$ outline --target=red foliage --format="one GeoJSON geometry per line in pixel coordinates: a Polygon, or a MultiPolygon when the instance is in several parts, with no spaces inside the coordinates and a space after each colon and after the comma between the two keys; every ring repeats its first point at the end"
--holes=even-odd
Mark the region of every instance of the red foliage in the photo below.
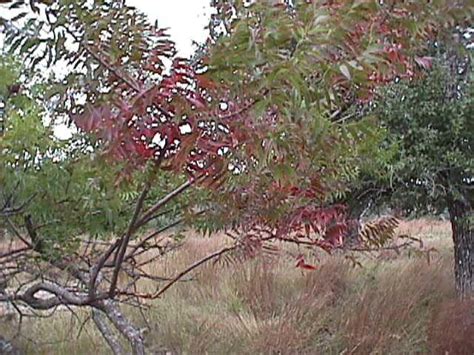
{"type": "Polygon", "coordinates": [[[313,265],[309,264],[308,265],[305,261],[304,255],[300,254],[297,258],[297,262],[295,266],[298,268],[305,269],[303,270],[308,270],[312,271],[317,269],[317,267],[313,265]]]}
{"type": "MultiPolygon", "coordinates": [[[[220,176],[225,170],[226,166],[223,161],[227,152],[248,139],[240,127],[243,123],[245,111],[252,104],[245,101],[239,102],[227,100],[222,87],[215,97],[217,85],[204,75],[198,75],[185,59],[175,58],[169,74],[163,74],[158,84],[148,84],[145,79],[131,80],[117,68],[110,74],[109,82],[114,83],[115,98],[111,103],[104,105],[87,105],[82,113],[71,117],[79,129],[93,135],[104,144],[107,157],[113,161],[127,162],[133,169],[142,168],[148,161],[168,162],[161,167],[178,172],[185,171],[191,176],[204,175],[220,176]],[[226,102],[226,111],[210,103],[218,99],[226,102]]],[[[162,74],[164,70],[163,58],[171,58],[174,54],[174,44],[163,37],[151,51],[143,68],[153,73],[162,74]]],[[[112,65],[103,57],[101,60],[107,67],[112,65]]],[[[157,36],[164,36],[164,31],[158,31],[157,36]]]]}
{"type": "Polygon", "coordinates": [[[307,205],[296,210],[291,214],[282,222],[280,227],[277,232],[277,236],[282,236],[290,234],[290,232],[297,232],[301,231],[306,238],[311,238],[312,233],[318,236],[324,236],[324,240],[328,243],[334,246],[340,244],[335,232],[327,233],[327,232],[332,230],[330,226],[343,225],[346,218],[345,207],[340,205],[335,205],[328,207],[320,207],[311,205],[307,205]]]}
{"type": "MultiPolygon", "coordinates": [[[[383,64],[373,69],[367,67],[362,69],[368,73],[365,82],[359,84],[355,93],[353,92],[361,102],[366,102],[372,100],[376,87],[392,82],[396,78],[411,78],[417,75],[417,65],[424,69],[428,69],[432,65],[429,57],[414,57],[412,51],[413,50],[411,41],[415,38],[425,40],[435,35],[436,29],[435,25],[431,23],[420,25],[420,29],[415,32],[406,24],[406,20],[415,17],[422,12],[424,6],[423,2],[408,4],[404,2],[388,2],[375,11],[367,11],[365,16],[361,14],[351,28],[347,29],[345,37],[345,43],[330,56],[335,63],[339,62],[344,65],[351,59],[355,60],[368,54],[383,59],[383,64]],[[369,53],[365,44],[369,37],[378,38],[376,45],[370,48],[369,53]]],[[[349,11],[351,6],[362,7],[366,6],[370,8],[374,4],[370,2],[360,2],[356,4],[343,0],[327,1],[321,6],[326,7],[335,19],[341,18],[349,11]]],[[[351,84],[351,78],[341,75],[334,80],[334,86],[338,87],[341,92],[346,92],[351,84]]]]}
{"type": "MultiPolygon", "coordinates": [[[[112,85],[114,99],[107,104],[95,104],[87,106],[82,113],[72,118],[81,130],[92,134],[105,145],[105,153],[110,160],[129,163],[129,169],[140,169],[150,162],[155,162],[165,169],[177,172],[185,172],[189,177],[208,176],[207,185],[216,187],[229,170],[228,157],[240,147],[248,162],[254,158],[257,150],[262,148],[263,137],[276,126],[279,118],[278,109],[267,106],[266,112],[257,119],[251,116],[251,107],[271,90],[264,87],[261,92],[244,94],[232,93],[223,85],[214,81],[206,74],[199,74],[185,59],[174,58],[175,48],[163,30],[157,30],[155,46],[147,52],[141,73],[132,79],[117,66],[96,54],[106,67],[111,68],[108,82],[112,85]],[[168,74],[163,59],[173,60],[168,74]],[[160,80],[150,81],[149,75],[158,75],[160,80]]],[[[345,207],[338,205],[325,205],[324,199],[328,189],[317,175],[308,180],[289,183],[278,181],[252,182],[246,186],[228,190],[226,198],[231,210],[247,209],[247,213],[240,218],[241,228],[258,233],[274,231],[274,238],[310,244],[328,251],[342,247],[350,224],[345,207]],[[286,203],[290,207],[284,216],[274,220],[270,213],[272,209],[286,203]],[[254,203],[256,211],[248,206],[254,203]],[[262,211],[270,211],[266,216],[262,211]]],[[[396,77],[412,77],[417,66],[428,69],[432,61],[425,57],[410,58],[405,49],[410,32],[399,24],[407,13],[407,7],[396,7],[395,2],[389,17],[384,11],[373,11],[368,15],[361,16],[345,34],[345,38],[329,49],[328,59],[336,66],[364,55],[368,32],[380,39],[373,55],[385,58],[383,67],[363,68],[365,79],[353,84],[348,70],[341,67],[341,75],[334,77],[334,87],[350,102],[355,94],[358,100],[370,100],[376,87],[391,81],[396,77]]],[[[346,5],[344,1],[328,1],[324,5],[336,19],[348,11],[338,11],[346,5]]],[[[296,266],[308,269],[313,268],[300,258],[296,266]]],[[[296,174],[305,175],[303,169],[296,174]]],[[[276,158],[275,163],[283,163],[276,158]]]]}

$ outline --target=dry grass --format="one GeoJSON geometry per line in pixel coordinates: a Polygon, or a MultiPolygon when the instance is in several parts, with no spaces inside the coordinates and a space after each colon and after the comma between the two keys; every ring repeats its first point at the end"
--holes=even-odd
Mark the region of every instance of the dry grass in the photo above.
{"type": "Polygon", "coordinates": [[[455,301],[447,302],[440,308],[438,313],[433,314],[432,325],[429,331],[429,341],[433,353],[438,354],[474,354],[474,301],[472,298],[461,303],[455,301]]]}
{"type": "MultiPolygon", "coordinates": [[[[473,325],[472,304],[457,304],[453,289],[449,223],[436,221],[420,220],[401,225],[402,232],[423,238],[425,244],[439,250],[428,264],[424,258],[406,254],[389,258],[364,258],[363,267],[354,268],[342,255],[320,258],[318,271],[302,272],[294,267],[294,261],[283,257],[279,260],[255,260],[244,265],[225,268],[219,265],[207,265],[193,275],[196,280],[179,284],[150,306],[144,317],[138,312],[130,309],[129,313],[137,323],[145,326],[144,318],[148,320],[147,340],[149,347],[157,351],[165,349],[173,353],[202,354],[246,354],[265,353],[298,354],[393,354],[432,353],[467,354],[474,353],[474,345],[470,336],[473,325]]],[[[88,323],[78,338],[78,324],[88,316],[80,313],[72,325],[70,316],[61,314],[45,320],[26,321],[22,333],[34,339],[36,343],[29,342],[24,337],[19,339],[20,344],[32,354],[68,354],[109,353],[92,324],[88,323]]],[[[193,237],[181,250],[150,266],[150,272],[171,275],[209,252],[222,247],[222,240],[218,238],[209,239],[193,237]]],[[[150,283],[144,286],[152,290],[157,286],[150,283]]],[[[15,329],[0,326],[11,334],[15,329]]]]}

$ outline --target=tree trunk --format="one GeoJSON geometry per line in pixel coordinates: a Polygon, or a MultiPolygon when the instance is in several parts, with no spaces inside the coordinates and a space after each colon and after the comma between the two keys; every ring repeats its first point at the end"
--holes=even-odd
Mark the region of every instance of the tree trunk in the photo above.
{"type": "Polygon", "coordinates": [[[110,321],[129,342],[132,348],[133,355],[145,355],[145,346],[143,336],[141,331],[136,327],[127,319],[123,315],[117,305],[112,301],[104,301],[98,304],[98,308],[105,313],[110,321]]]}
{"type": "Polygon", "coordinates": [[[97,327],[111,349],[115,355],[122,355],[126,354],[119,340],[115,335],[111,328],[109,327],[107,318],[102,312],[96,309],[92,309],[92,317],[97,327]]]}
{"type": "Polygon", "coordinates": [[[455,264],[454,266],[456,289],[461,298],[469,298],[474,296],[474,244],[473,221],[473,212],[472,207],[466,199],[460,198],[456,198],[449,194],[447,198],[448,209],[450,217],[454,247],[454,258],[455,264]]]}
{"type": "Polygon", "coordinates": [[[362,189],[361,191],[356,191],[346,199],[346,200],[342,202],[348,206],[349,214],[349,221],[351,222],[348,229],[344,243],[344,247],[347,249],[351,249],[353,247],[357,247],[361,242],[360,236],[359,234],[361,229],[362,223],[362,218],[366,212],[370,209],[373,199],[371,194],[362,189]]]}

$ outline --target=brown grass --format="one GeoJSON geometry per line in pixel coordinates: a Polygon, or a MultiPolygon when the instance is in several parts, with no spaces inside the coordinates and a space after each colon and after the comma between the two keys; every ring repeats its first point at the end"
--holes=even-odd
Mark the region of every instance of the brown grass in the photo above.
{"type": "MultiPolygon", "coordinates": [[[[453,282],[449,223],[435,221],[420,220],[401,225],[402,232],[423,238],[426,245],[433,246],[439,250],[429,263],[423,258],[407,254],[383,260],[368,256],[363,258],[363,267],[354,267],[341,255],[330,257],[320,255],[317,271],[302,272],[294,267],[294,260],[283,257],[277,260],[260,259],[226,268],[219,264],[205,266],[191,276],[196,280],[179,284],[154,303],[145,315],[147,324],[140,313],[132,309],[128,310],[130,316],[142,326],[148,325],[147,342],[150,348],[157,351],[165,349],[175,354],[257,354],[392,354],[437,353],[461,354],[473,353],[473,304],[459,304],[455,299],[453,282]]],[[[63,313],[44,321],[34,320],[26,321],[22,333],[34,339],[36,344],[20,338],[19,343],[32,354],[65,354],[110,353],[92,325],[88,323],[77,339],[79,320],[71,325],[71,318],[63,313]]],[[[222,247],[222,239],[192,237],[182,249],[151,265],[149,270],[157,274],[171,275],[208,253],[222,247]]],[[[144,287],[154,290],[157,285],[149,281],[144,287]]],[[[83,320],[88,314],[81,313],[77,316],[83,320]]],[[[13,330],[2,326],[10,335],[13,330]]]]}
{"type": "Polygon", "coordinates": [[[433,354],[448,354],[469,355],[474,354],[474,299],[461,302],[453,301],[448,301],[440,305],[438,312],[433,314],[429,331],[429,341],[433,354]]]}

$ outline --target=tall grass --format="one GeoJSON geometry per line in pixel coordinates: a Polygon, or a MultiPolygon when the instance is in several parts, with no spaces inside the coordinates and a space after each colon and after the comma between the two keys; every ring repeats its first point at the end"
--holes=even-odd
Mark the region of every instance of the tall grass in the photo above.
{"type": "MultiPolygon", "coordinates": [[[[148,305],[144,315],[133,309],[127,310],[136,323],[149,328],[146,335],[148,345],[155,353],[218,354],[398,354],[429,353],[474,354],[473,334],[474,318],[474,304],[459,304],[455,299],[449,238],[450,230],[446,223],[418,221],[403,226],[404,231],[425,238],[426,243],[439,249],[429,263],[423,258],[407,255],[394,256],[389,258],[364,257],[363,266],[354,268],[342,255],[319,257],[317,271],[302,272],[294,267],[294,261],[283,257],[276,260],[258,259],[243,265],[224,267],[218,264],[205,266],[193,275],[194,281],[180,283],[161,298],[148,305]]],[[[70,315],[63,313],[44,320],[27,320],[22,331],[37,343],[19,337],[18,342],[31,354],[69,354],[110,353],[90,322],[77,338],[79,322],[88,316],[80,312],[72,325],[70,315]]],[[[151,272],[172,274],[211,251],[221,247],[221,240],[193,237],[182,249],[151,266],[151,272]]],[[[144,286],[152,290],[157,286],[151,283],[144,286]]],[[[0,325],[9,334],[14,330],[0,325]]]]}

